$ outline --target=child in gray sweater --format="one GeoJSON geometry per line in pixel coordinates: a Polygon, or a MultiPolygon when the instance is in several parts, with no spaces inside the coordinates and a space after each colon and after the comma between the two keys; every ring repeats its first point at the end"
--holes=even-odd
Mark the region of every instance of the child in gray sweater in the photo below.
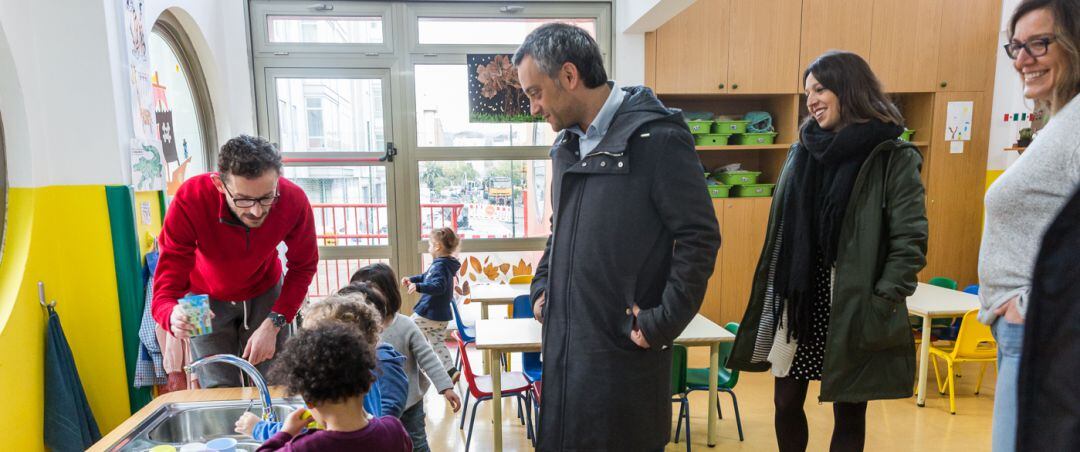
{"type": "Polygon", "coordinates": [[[445,369],[425,337],[412,319],[399,313],[401,305],[401,296],[396,283],[397,279],[392,268],[385,264],[379,263],[360,268],[351,278],[351,284],[369,284],[384,295],[385,306],[377,307],[384,312],[384,329],[381,336],[381,340],[392,345],[398,351],[406,356],[405,371],[409,378],[409,391],[405,411],[400,418],[413,442],[413,450],[417,452],[430,450],[426,441],[425,418],[423,396],[427,391],[429,382],[445,397],[455,413],[460,409],[461,402],[445,369]],[[419,378],[421,368],[427,378],[419,378]]]}

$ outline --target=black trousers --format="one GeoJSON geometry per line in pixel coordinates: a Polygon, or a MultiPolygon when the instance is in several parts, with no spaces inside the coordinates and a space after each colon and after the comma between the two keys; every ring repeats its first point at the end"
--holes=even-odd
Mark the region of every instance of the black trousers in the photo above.
{"type": "MultiPolygon", "coordinates": [[[[779,452],[802,452],[806,450],[808,442],[808,422],[803,408],[807,393],[808,381],[788,377],[776,379],[774,388],[775,426],[779,452]]],[[[866,402],[854,403],[837,402],[833,404],[834,416],[834,429],[831,441],[830,452],[863,451],[865,441],[865,424],[866,402]]]]}

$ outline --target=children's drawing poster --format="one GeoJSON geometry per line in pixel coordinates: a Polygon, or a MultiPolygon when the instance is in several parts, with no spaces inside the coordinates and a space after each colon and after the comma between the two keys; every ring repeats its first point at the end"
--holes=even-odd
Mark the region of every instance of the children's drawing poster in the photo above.
{"type": "Polygon", "coordinates": [[[946,116],[946,128],[945,141],[970,141],[973,111],[973,101],[958,101],[956,102],[948,102],[946,116]]]}

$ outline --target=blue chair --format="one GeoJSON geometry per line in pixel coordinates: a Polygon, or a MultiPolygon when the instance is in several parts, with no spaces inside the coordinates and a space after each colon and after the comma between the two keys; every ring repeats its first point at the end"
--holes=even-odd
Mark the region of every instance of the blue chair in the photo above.
{"type": "MultiPolygon", "coordinates": [[[[462,319],[456,300],[452,300],[451,305],[453,311],[455,323],[460,336],[462,340],[465,344],[470,344],[475,343],[475,328],[467,326],[463,323],[462,319]]],[[[458,347],[455,359],[455,368],[461,368],[461,360],[462,348],[458,347]]]]}
{"type": "Polygon", "coordinates": [[[974,295],[978,295],[979,293],[979,285],[977,284],[973,284],[964,288],[963,292],[968,293],[974,295]]]}
{"type": "MultiPolygon", "coordinates": [[[[542,364],[539,352],[526,352],[522,353],[523,371],[531,383],[542,380],[542,364]]],[[[533,318],[531,300],[529,295],[522,295],[514,298],[513,309],[513,318],[533,318]]]]}

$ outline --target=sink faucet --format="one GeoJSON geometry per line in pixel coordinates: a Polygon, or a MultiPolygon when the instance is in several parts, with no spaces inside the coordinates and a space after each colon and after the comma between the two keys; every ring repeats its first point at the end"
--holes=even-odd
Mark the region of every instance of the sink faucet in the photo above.
{"type": "Polygon", "coordinates": [[[262,407],[263,419],[273,422],[278,421],[272,410],[272,403],[267,383],[262,375],[257,368],[244,359],[231,354],[216,354],[195,361],[184,367],[184,371],[189,374],[194,370],[207,364],[216,363],[221,363],[230,364],[237,367],[245,373],[254,383],[260,393],[262,407]]]}

